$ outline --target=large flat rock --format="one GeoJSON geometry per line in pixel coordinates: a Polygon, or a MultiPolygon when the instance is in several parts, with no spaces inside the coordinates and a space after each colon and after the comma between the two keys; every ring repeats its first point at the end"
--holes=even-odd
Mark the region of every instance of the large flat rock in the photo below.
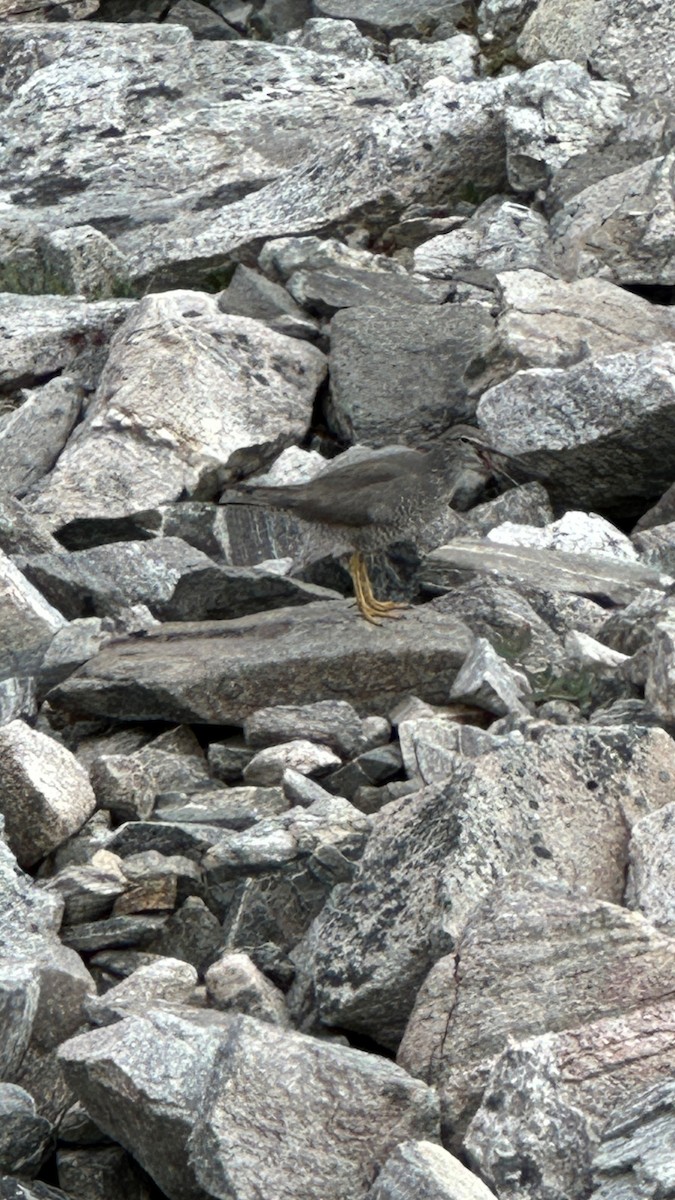
{"type": "Polygon", "coordinates": [[[426,606],[404,612],[400,620],[390,620],[375,628],[362,619],[350,601],[328,601],[225,621],[167,624],[141,638],[113,642],[50,693],[50,701],[58,708],[128,720],[156,719],[220,724],[240,723],[256,709],[273,704],[304,703],[330,698],[346,700],[369,712],[388,710],[394,700],[411,692],[432,703],[445,703],[457,672],[472,645],[473,636],[462,621],[426,606]]]}

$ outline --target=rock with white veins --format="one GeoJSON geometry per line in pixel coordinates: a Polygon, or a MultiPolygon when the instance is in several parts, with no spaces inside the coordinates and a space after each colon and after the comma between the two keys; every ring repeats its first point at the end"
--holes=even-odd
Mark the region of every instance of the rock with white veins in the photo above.
{"type": "Polygon", "coordinates": [[[86,772],[67,749],[44,734],[33,730],[21,720],[16,720],[0,728],[0,809],[5,817],[7,839],[20,864],[26,868],[33,865],[79,830],[95,809],[96,800],[86,772]]]}
{"type": "Polygon", "coordinates": [[[324,355],[313,346],[275,333],[252,319],[222,314],[214,297],[198,292],[182,291],[147,296],[116,335],[94,399],[51,475],[27,503],[33,511],[44,515],[55,529],[76,518],[119,516],[185,496],[214,495],[222,472],[254,469],[263,457],[272,458],[281,448],[303,437],[310,419],[315,392],[327,369],[324,355]]]}

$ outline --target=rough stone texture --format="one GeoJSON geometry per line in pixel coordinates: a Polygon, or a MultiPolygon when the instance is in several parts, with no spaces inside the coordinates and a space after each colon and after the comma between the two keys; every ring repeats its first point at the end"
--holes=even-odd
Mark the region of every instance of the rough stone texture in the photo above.
{"type": "Polygon", "coordinates": [[[228,1036],[230,1019],[218,1013],[189,1010],[182,1015],[154,1010],[143,1016],[134,1016],[74,1038],[61,1047],[59,1057],[67,1082],[99,1128],[127,1149],[171,1200],[205,1200],[205,1193],[198,1185],[188,1159],[187,1143],[209,1079],[211,1066],[220,1043],[228,1036]],[[145,1119],[137,1120],[141,1103],[145,1119]]]}
{"type": "Polygon", "coordinates": [[[43,1159],[47,1156],[54,1133],[51,1123],[43,1117],[37,1114],[35,1102],[32,1096],[22,1088],[10,1083],[0,1084],[0,1171],[30,1177],[38,1172],[43,1159]]]}
{"type": "Polygon", "coordinates": [[[205,981],[207,997],[212,1006],[221,1011],[238,1011],[254,1018],[283,1027],[289,1026],[289,1018],[283,995],[262,973],[245,953],[229,953],[221,956],[205,973],[205,981]]]}
{"type": "Polygon", "coordinates": [[[672,8],[667,0],[659,0],[647,6],[635,0],[582,0],[571,10],[564,0],[539,0],[518,41],[518,51],[526,61],[535,62],[544,59],[570,58],[582,63],[587,62],[600,77],[613,79],[626,84],[637,94],[647,98],[659,93],[667,94],[672,84],[672,63],[668,50],[675,32],[672,8]]]}
{"type": "Polygon", "coordinates": [[[217,1057],[207,1097],[190,1142],[190,1154],[198,1180],[211,1197],[244,1199],[273,1194],[281,1200],[296,1200],[299,1184],[307,1200],[340,1200],[365,1196],[380,1165],[399,1141],[408,1138],[437,1139],[438,1105],[434,1092],[386,1060],[347,1047],[331,1045],[240,1016],[232,1019],[229,1036],[217,1057]]]}
{"type": "Polygon", "coordinates": [[[35,673],[42,661],[45,651],[58,631],[64,628],[66,621],[58,611],[52,607],[19,570],[9,557],[0,548],[0,672],[4,675],[35,673]]]}
{"type": "Polygon", "coordinates": [[[629,848],[629,868],[626,891],[626,903],[632,908],[638,909],[658,927],[671,934],[675,933],[675,877],[673,865],[675,861],[675,804],[671,803],[653,813],[648,814],[634,825],[629,848]]]}
{"type": "MultiPolygon", "coordinates": [[[[659,308],[602,278],[563,280],[552,278],[538,270],[501,271],[497,276],[500,311],[497,322],[500,351],[512,364],[512,369],[547,367],[570,368],[591,357],[591,366],[595,356],[646,349],[655,343],[675,340],[675,320],[669,308],[659,308]]],[[[495,443],[500,448],[511,449],[505,435],[495,443]]]]}
{"type": "Polygon", "coordinates": [[[219,468],[241,469],[252,446],[254,456],[273,453],[305,433],[315,392],[325,372],[325,359],[318,350],[294,339],[287,339],[248,319],[221,314],[214,298],[200,293],[181,291],[144,298],[115,336],[94,400],[53,472],[29,506],[57,527],[77,518],[120,515],[199,492],[199,488],[214,488],[219,468]]]}
{"type": "Polygon", "coordinates": [[[446,757],[445,785],[427,786],[416,795],[392,803],[374,817],[374,827],[354,880],[336,887],[302,943],[293,952],[300,976],[292,998],[292,1012],[304,1012],[309,991],[322,1023],[366,1033],[385,1046],[397,1046],[424,977],[437,958],[452,953],[473,910],[502,877],[519,868],[588,888],[593,895],[618,904],[622,899],[628,842],[627,823],[668,802],[675,764],[670,738],[662,731],[546,726],[535,741],[523,743],[522,735],[491,739],[475,759],[446,757]]]}
{"type": "Polygon", "coordinates": [[[479,304],[447,305],[431,311],[428,306],[400,305],[374,305],[348,309],[336,315],[331,328],[331,416],[338,434],[349,440],[380,447],[392,442],[392,428],[396,429],[396,440],[412,446],[418,445],[431,435],[471,416],[476,404],[475,388],[484,360],[494,341],[494,322],[479,304]]]}
{"type": "Polygon", "coordinates": [[[628,96],[626,89],[611,83],[589,78],[586,67],[569,62],[546,62],[525,72],[512,81],[507,92],[506,117],[507,166],[509,181],[514,191],[528,193],[544,187],[558,170],[573,157],[612,140],[625,123],[624,109],[628,96]]]}
{"type": "Polygon", "coordinates": [[[128,977],[101,996],[89,998],[85,1006],[87,1017],[96,1026],[108,1025],[131,1015],[143,1015],[150,1010],[155,1011],[164,1007],[189,1002],[198,980],[197,971],[186,962],[171,958],[158,958],[157,960],[132,972],[128,977]]]}
{"type": "Polygon", "coordinates": [[[65,374],[30,392],[25,393],[23,403],[0,428],[0,474],[4,489],[15,496],[22,496],[35,483],[50,471],[66,443],[80,412],[84,392],[75,381],[65,374]]]}
{"type": "Polygon", "coordinates": [[[326,602],[228,622],[163,627],[162,633],[108,647],[50,694],[51,703],[60,708],[130,719],[194,720],[219,724],[239,723],[257,709],[276,703],[304,703],[324,699],[328,681],[333,696],[371,711],[384,710],[397,698],[411,690],[432,701],[442,701],[472,642],[469,632],[460,621],[420,609],[410,611],[394,626],[375,628],[364,622],[346,602],[326,602]]]}
{"type": "Polygon", "coordinates": [[[592,507],[616,505],[651,496],[667,487],[675,469],[675,459],[668,451],[675,413],[675,345],[667,342],[644,351],[601,355],[572,367],[524,371],[486,391],[478,407],[479,420],[489,437],[500,432],[500,450],[522,456],[547,474],[550,486],[556,490],[572,488],[576,503],[592,507]]]}
{"type": "Polygon", "coordinates": [[[247,745],[253,748],[260,748],[292,740],[299,736],[308,741],[315,741],[330,747],[343,758],[351,757],[365,749],[367,736],[362,722],[353,706],[344,701],[325,700],[311,705],[277,705],[254,712],[244,723],[244,733],[247,745]]]}
{"type": "MultiPolygon", "coordinates": [[[[591,1190],[591,1159],[600,1136],[615,1108],[651,1086],[671,1079],[675,1033],[672,998],[661,1003],[646,1004],[631,1012],[599,1019],[575,1028],[509,1044],[497,1062],[483,1096],[483,1103],[471,1125],[465,1143],[470,1162],[499,1195],[507,1198],[548,1196],[552,1200],[582,1200],[591,1190]]],[[[613,1199],[627,1200],[625,1190],[613,1199]]]]}
{"type": "MultiPolygon", "coordinates": [[[[136,307],[134,301],[114,300],[90,304],[77,297],[47,296],[37,298],[0,292],[0,335],[2,339],[2,354],[0,358],[0,390],[6,392],[36,385],[58,372],[67,371],[77,382],[91,386],[96,380],[104,361],[112,335],[125,318],[136,307]]],[[[18,32],[9,30],[10,40],[18,32]]],[[[2,240],[2,227],[0,222],[0,245],[2,240]]],[[[0,26],[0,36],[5,33],[0,26]]]]}
{"type": "Polygon", "coordinates": [[[437,0],[351,0],[313,0],[313,8],[319,16],[352,20],[365,34],[385,39],[394,36],[409,36],[428,37],[440,28],[446,28],[464,15],[465,5],[462,0],[453,0],[450,4],[437,0]]]}
{"type": "Polygon", "coordinates": [[[466,701],[497,715],[502,716],[509,712],[526,714],[531,706],[531,688],[526,676],[510,667],[494,650],[486,638],[477,638],[474,648],[467,658],[455,680],[450,698],[454,701],[466,701]]]}
{"type": "Polygon", "coordinates": [[[651,641],[646,650],[647,660],[646,667],[645,698],[659,717],[670,720],[675,710],[675,623],[670,619],[665,619],[657,624],[651,641]]]}
{"type": "Polygon", "coordinates": [[[596,1188],[590,1200],[618,1200],[621,1195],[627,1200],[648,1200],[661,1194],[665,1197],[675,1189],[675,1085],[669,1080],[630,1098],[613,1111],[603,1132],[600,1145],[593,1159],[593,1174],[596,1188]]]}
{"type": "Polygon", "coordinates": [[[480,286],[494,286],[497,273],[526,269],[553,273],[548,224],[543,216],[509,198],[498,196],[486,200],[468,220],[464,221],[458,228],[426,240],[414,250],[413,260],[416,271],[441,279],[457,279],[480,286]]]}
{"type": "Polygon", "coordinates": [[[494,1194],[474,1175],[455,1158],[440,1146],[424,1141],[401,1142],[388,1158],[375,1183],[368,1193],[367,1200],[489,1200],[494,1194]]]}
{"type": "Polygon", "coordinates": [[[432,969],[419,992],[397,1058],[403,1067],[440,1090],[445,1143],[456,1145],[477,1108],[494,1062],[509,1038],[520,1040],[552,1030],[575,1029],[602,1017],[628,1014],[670,998],[675,970],[671,941],[641,916],[571,891],[558,884],[518,878],[506,881],[468,921],[452,955],[442,958],[432,969]]]}
{"type": "Polygon", "coordinates": [[[58,1149],[56,1158],[59,1183],[62,1188],[67,1190],[66,1195],[74,1197],[95,1196],[97,1200],[119,1200],[123,1195],[126,1200],[147,1200],[147,1179],[142,1175],[129,1155],[117,1145],[79,1149],[58,1149]]]}
{"type": "Polygon", "coordinates": [[[551,231],[559,269],[569,278],[601,274],[619,284],[656,284],[671,285],[675,276],[675,237],[673,233],[673,218],[675,211],[672,186],[675,152],[662,157],[655,157],[588,185],[566,202],[552,221],[551,231]]]}
{"type": "Polygon", "coordinates": [[[8,843],[22,866],[31,866],[79,830],[95,808],[96,800],[86,774],[69,751],[45,735],[33,730],[21,720],[11,722],[0,729],[0,810],[4,815],[8,843]]]}
{"type": "Polygon", "coordinates": [[[244,778],[247,783],[268,786],[280,783],[286,769],[291,768],[309,776],[325,774],[332,767],[339,766],[341,758],[327,747],[302,739],[294,739],[277,746],[270,746],[257,752],[244,769],[244,778]]]}
{"type": "Polygon", "coordinates": [[[542,527],[536,527],[506,522],[489,531],[487,537],[489,541],[514,545],[530,546],[562,551],[574,554],[595,554],[603,557],[637,561],[638,555],[630,539],[618,531],[615,526],[596,514],[568,511],[561,518],[542,527]]]}

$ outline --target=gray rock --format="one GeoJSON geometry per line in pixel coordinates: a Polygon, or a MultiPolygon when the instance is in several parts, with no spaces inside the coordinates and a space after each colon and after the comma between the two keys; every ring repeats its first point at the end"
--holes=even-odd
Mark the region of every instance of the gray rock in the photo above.
{"type": "Polygon", "coordinates": [[[23,496],[29,488],[51,470],[63,448],[79,416],[83,397],[83,389],[69,375],[62,375],[23,395],[23,402],[0,428],[0,469],[4,489],[16,496],[23,496]]]}
{"type": "MultiPolygon", "coordinates": [[[[377,50],[371,40],[361,35],[353,21],[342,18],[338,19],[315,17],[311,17],[302,23],[302,27],[288,32],[283,40],[285,45],[302,46],[320,53],[339,53],[349,59],[360,61],[373,58],[377,50]]],[[[303,3],[299,0],[298,8],[303,3]]],[[[280,7],[285,3],[281,0],[280,7]]]]}
{"type": "Polygon", "coordinates": [[[509,666],[507,662],[499,656],[485,638],[478,638],[455,680],[450,696],[450,701],[464,701],[475,704],[498,716],[514,713],[525,714],[532,708],[531,687],[526,676],[509,666]]]}
{"type": "Polygon", "coordinates": [[[675,892],[673,872],[675,841],[675,804],[671,803],[656,811],[646,815],[633,826],[629,850],[629,867],[626,890],[626,903],[630,907],[638,910],[651,920],[655,926],[669,933],[675,933],[675,892]]]}
{"type": "Polygon", "coordinates": [[[246,744],[242,736],[238,735],[222,742],[213,742],[209,744],[207,755],[209,767],[213,776],[217,779],[229,784],[239,783],[243,777],[243,770],[253,755],[254,749],[246,744]]]}
{"type": "Polygon", "coordinates": [[[190,964],[202,973],[223,948],[224,938],[222,925],[199,896],[187,897],[181,907],[156,929],[154,938],[148,940],[147,947],[150,951],[182,960],[190,964]]]}
{"type": "Polygon", "coordinates": [[[311,340],[316,339],[319,333],[318,326],[312,321],[284,287],[240,263],[237,267],[227,289],[218,296],[218,306],[224,313],[248,317],[264,322],[279,332],[291,334],[295,328],[296,336],[304,336],[311,340]]]}
{"type": "Polygon", "coordinates": [[[79,953],[94,953],[103,948],[134,947],[148,947],[167,923],[167,916],[149,915],[134,915],[112,916],[108,918],[64,926],[61,934],[63,943],[79,953]]]}
{"type": "Polygon", "coordinates": [[[187,27],[196,39],[231,40],[237,39],[241,36],[221,17],[209,8],[193,0],[178,0],[172,6],[166,18],[167,23],[177,23],[187,27]]]}
{"type": "Polygon", "coordinates": [[[521,1183],[522,1172],[537,1179],[537,1191],[556,1200],[580,1200],[591,1192],[591,1160],[601,1132],[615,1109],[629,1098],[669,1076],[673,1051],[672,1000],[643,1005],[631,1012],[606,1017],[560,1032],[551,1032],[520,1042],[512,1041],[499,1058],[484,1093],[483,1103],[470,1127],[465,1143],[469,1161],[499,1194],[509,1198],[523,1195],[521,1183]]]}
{"type": "Polygon", "coordinates": [[[208,969],[205,974],[207,997],[211,1005],[221,1011],[238,1011],[274,1025],[285,1027],[289,1026],[289,1018],[283,995],[262,973],[245,953],[228,953],[220,956],[208,969]]]}
{"type": "MultiPolygon", "coordinates": [[[[551,278],[540,271],[522,270],[500,272],[497,277],[500,312],[497,320],[499,355],[511,363],[511,371],[531,367],[583,369],[587,365],[592,367],[594,356],[645,350],[657,343],[674,340],[675,322],[670,310],[656,306],[604,279],[574,278],[570,281],[551,278]]],[[[507,442],[507,429],[493,429],[481,416],[480,422],[499,448],[516,449],[507,442]]]]}
{"type": "Polygon", "coordinates": [[[389,61],[400,65],[408,84],[418,90],[432,79],[441,75],[456,82],[470,82],[477,77],[477,62],[479,47],[477,39],[466,33],[460,33],[453,37],[428,43],[408,38],[392,40],[389,44],[389,61]]]}
{"type": "Polygon", "coordinates": [[[3,1014],[3,1028],[8,1031],[3,1041],[2,1063],[10,1077],[20,1081],[16,1073],[26,1067],[24,1056],[30,1038],[30,1050],[38,1055],[47,1054],[81,1025],[83,1020],[82,1001],[94,988],[93,980],[77,955],[59,943],[57,935],[63,906],[55,897],[46,895],[17,870],[16,862],[4,842],[0,841],[0,956],[3,961],[0,991],[3,1014]]]}
{"type": "Polygon", "coordinates": [[[436,592],[450,588],[472,573],[497,572],[501,580],[550,592],[559,592],[606,598],[617,604],[626,604],[635,598],[643,588],[665,591],[670,585],[670,577],[639,563],[585,555],[476,541],[467,538],[457,540],[439,548],[425,557],[422,569],[423,584],[436,592]]]}
{"type": "Polygon", "coordinates": [[[187,963],[178,959],[162,957],[133,971],[128,977],[101,996],[89,998],[86,1008],[87,1018],[97,1026],[107,1025],[131,1015],[144,1015],[146,1011],[188,1002],[198,982],[197,971],[187,963]]]}
{"type": "Polygon", "coordinates": [[[397,1046],[421,983],[435,960],[454,951],[471,912],[495,886],[495,882],[517,869],[531,870],[544,877],[561,878],[615,904],[623,895],[628,840],[627,823],[668,802],[675,761],[669,737],[661,730],[545,726],[534,741],[525,742],[521,734],[489,740],[478,758],[447,762],[444,786],[431,786],[391,804],[379,814],[353,881],[336,887],[293,956],[299,971],[290,1008],[297,1014],[305,1011],[309,986],[321,1023],[364,1032],[383,1045],[397,1046]]]}
{"type": "Polygon", "coordinates": [[[577,554],[595,554],[604,558],[613,558],[635,562],[639,558],[631,540],[608,521],[596,514],[568,511],[561,518],[542,527],[534,527],[507,521],[487,532],[488,540],[498,543],[537,547],[577,554]]]}
{"type": "Polygon", "coordinates": [[[67,1082],[98,1126],[129,1152],[171,1200],[205,1200],[205,1193],[198,1185],[188,1159],[187,1143],[209,1079],[211,1065],[221,1042],[228,1037],[231,1019],[213,1011],[205,1015],[194,1009],[189,1017],[155,1010],[143,1017],[134,1016],[74,1038],[61,1047],[59,1056],[67,1082]],[[137,1119],[142,1107],[144,1121],[137,1119]]]}
{"type": "Polygon", "coordinates": [[[418,445],[428,437],[441,435],[448,425],[465,420],[475,412],[481,368],[494,343],[494,322],[481,306],[472,304],[436,307],[379,303],[348,309],[336,315],[331,325],[331,418],[336,430],[342,437],[378,447],[390,444],[392,426],[397,432],[397,439],[409,445],[418,445]]]}
{"type": "Polygon", "coordinates": [[[285,285],[296,301],[317,318],[329,319],[341,309],[378,305],[388,306],[397,305],[429,305],[442,303],[446,299],[449,290],[447,286],[407,275],[363,270],[342,265],[331,270],[295,271],[285,285]]]}
{"type": "Polygon", "coordinates": [[[231,830],[244,830],[264,818],[274,816],[286,810],[289,805],[280,786],[238,786],[193,792],[189,797],[171,794],[161,797],[156,813],[157,819],[167,822],[209,825],[231,830]]]}
{"type": "Polygon", "coordinates": [[[663,719],[671,720],[675,707],[675,694],[673,688],[675,681],[675,624],[670,620],[664,620],[657,625],[651,642],[646,651],[647,656],[645,694],[647,702],[656,714],[663,719]]]}
{"type": "Polygon", "coordinates": [[[624,111],[629,94],[623,86],[589,77],[585,66],[560,61],[543,63],[511,80],[507,92],[506,115],[507,167],[510,186],[517,192],[531,193],[545,187],[553,175],[573,157],[614,139],[626,122],[624,111]]]}
{"type": "Polygon", "coordinates": [[[666,4],[659,3],[646,9],[634,0],[605,0],[599,5],[590,0],[584,0],[571,13],[562,0],[542,0],[532,12],[518,41],[518,52],[528,63],[546,59],[571,58],[583,64],[588,62],[593,73],[603,79],[612,79],[628,85],[633,93],[647,99],[655,94],[667,94],[670,86],[670,61],[666,47],[674,34],[671,8],[666,4]]]}
{"type": "Polygon", "coordinates": [[[494,287],[497,273],[525,269],[554,274],[548,226],[544,216],[509,198],[495,196],[486,201],[458,228],[425,241],[413,251],[415,270],[433,277],[450,280],[457,279],[484,287],[494,287]]]}
{"type": "Polygon", "coordinates": [[[314,780],[289,767],[284,772],[282,779],[282,788],[290,806],[297,806],[307,807],[319,800],[326,800],[330,798],[330,794],[314,780]]]}
{"type": "Polygon", "coordinates": [[[367,1194],[367,1200],[490,1200],[494,1194],[456,1158],[440,1146],[427,1141],[410,1141],[400,1143],[386,1161],[373,1186],[367,1194]]]}
{"type": "Polygon", "coordinates": [[[399,747],[394,743],[369,749],[326,777],[323,781],[326,788],[332,793],[343,796],[353,802],[355,795],[359,788],[379,784],[399,774],[402,763],[399,747]]]}
{"type": "Polygon", "coordinates": [[[228,622],[163,627],[162,632],[108,647],[49,694],[54,707],[130,719],[187,720],[221,724],[239,723],[257,709],[277,703],[311,703],[326,697],[326,672],[331,671],[333,697],[373,711],[387,709],[395,699],[412,691],[431,701],[442,702],[472,642],[462,622],[427,609],[410,610],[394,627],[374,628],[354,614],[347,602],[321,603],[228,622]],[[273,639],[275,660],[267,658],[273,639]],[[186,659],[190,664],[189,679],[183,669],[186,659]],[[353,672],[358,660],[358,678],[353,672]]]}
{"type": "Polygon", "coordinates": [[[600,273],[618,284],[668,285],[672,282],[675,240],[671,234],[675,204],[673,200],[671,181],[675,152],[662,157],[655,157],[590,184],[567,201],[552,220],[551,233],[560,270],[569,277],[583,277],[600,273]]]}
{"type": "Polygon", "coordinates": [[[668,1080],[631,1097],[619,1106],[611,1115],[593,1160],[593,1172],[596,1188],[590,1200],[646,1200],[657,1195],[660,1189],[665,1197],[674,1188],[675,1136],[675,1086],[668,1080]]]}
{"type": "Polygon", "coordinates": [[[143,764],[132,756],[116,755],[103,755],[95,760],[90,770],[90,781],[94,790],[98,806],[109,811],[119,821],[147,818],[153,810],[156,793],[154,781],[143,764]]]}
{"type": "Polygon", "coordinates": [[[80,517],[122,515],[188,494],[199,498],[199,489],[215,491],[218,469],[253,466],[263,453],[269,456],[305,433],[316,388],[325,374],[325,357],[313,347],[285,338],[248,319],[221,314],[215,298],[188,290],[145,297],[115,336],[98,388],[83,422],[40,491],[30,499],[30,510],[44,515],[55,528],[80,517]],[[200,380],[198,413],[192,406],[192,393],[185,382],[196,371],[200,380]],[[181,336],[181,360],[176,359],[175,338],[181,336]]]}
{"type": "Polygon", "coordinates": [[[427,37],[439,30],[445,31],[454,26],[467,13],[462,0],[454,0],[448,5],[436,0],[365,0],[361,4],[351,0],[314,0],[313,7],[318,16],[352,20],[365,34],[384,40],[394,37],[420,36],[427,37]]]}
{"type": "Polygon", "coordinates": [[[85,772],[68,750],[43,734],[33,730],[22,721],[16,720],[0,728],[0,810],[4,815],[8,843],[22,866],[31,866],[79,830],[95,808],[95,797],[85,772]]]}
{"type": "Polygon", "coordinates": [[[0,497],[0,549],[5,554],[10,556],[16,553],[42,553],[60,549],[59,544],[46,529],[41,521],[31,516],[21,502],[3,493],[0,497]]]}
{"type": "Polygon", "coordinates": [[[301,1193],[309,1200],[337,1200],[341,1197],[365,1197],[378,1166],[402,1138],[437,1139],[437,1101],[432,1091],[382,1058],[338,1045],[330,1045],[241,1016],[232,1019],[229,1036],[215,1063],[209,1092],[190,1140],[190,1156],[197,1178],[210,1196],[251,1200],[256,1195],[272,1195],[288,1200],[301,1193]],[[285,1124],[283,1159],[279,1160],[278,1122],[285,1124]],[[251,1144],[251,1126],[256,1128],[255,1144],[251,1144]],[[288,1087],[288,1077],[295,1081],[291,1092],[288,1087]]]}
{"type": "Polygon", "coordinates": [[[32,676],[11,676],[0,681],[0,726],[20,718],[30,721],[37,715],[37,702],[35,680],[32,676]]]}
{"type": "Polygon", "coordinates": [[[64,903],[63,918],[64,924],[76,924],[94,921],[98,918],[109,914],[116,899],[126,891],[128,883],[119,857],[104,850],[97,850],[86,865],[64,867],[49,878],[39,882],[46,892],[63,898],[64,903]]]}
{"type": "Polygon", "coordinates": [[[658,525],[654,528],[647,528],[642,532],[633,533],[631,540],[639,556],[640,560],[668,574],[672,574],[675,570],[675,522],[670,522],[658,525]]]}
{"type": "Polygon", "coordinates": [[[316,741],[332,749],[343,758],[352,757],[365,748],[366,736],[362,722],[353,706],[345,701],[334,701],[326,700],[310,705],[276,705],[253,713],[244,723],[244,736],[249,747],[262,748],[299,737],[312,742],[316,741]]]}
{"type": "Polygon", "coordinates": [[[62,615],[46,601],[39,591],[31,584],[6,554],[0,549],[0,672],[4,675],[17,675],[33,674],[39,670],[45,651],[58,631],[63,629],[66,623],[62,615]]]}
{"type": "MultiPolygon", "coordinates": [[[[402,1067],[439,1089],[446,1144],[456,1146],[478,1107],[493,1064],[510,1039],[517,1041],[555,1030],[581,1030],[587,1024],[605,1017],[630,1016],[638,1009],[664,1002],[671,987],[675,966],[668,939],[641,916],[552,882],[515,877],[496,889],[468,921],[453,953],[437,961],[420,990],[397,1056],[402,1067]]],[[[509,1088],[511,1104],[516,1094],[509,1088]]]]}
{"type": "MultiPolygon", "coordinates": [[[[36,386],[53,375],[67,371],[75,384],[95,385],[114,332],[136,306],[133,301],[115,300],[87,303],[82,298],[59,296],[25,296],[0,292],[0,333],[2,337],[3,353],[0,363],[0,387],[5,391],[36,386]]],[[[10,40],[16,35],[17,28],[8,31],[10,40]]]]}
{"type": "Polygon", "coordinates": [[[257,752],[244,770],[244,778],[247,783],[268,786],[280,783],[286,769],[291,768],[305,775],[322,775],[341,763],[339,756],[327,747],[304,739],[294,739],[275,746],[270,746],[257,752]]]}
{"type": "Polygon", "coordinates": [[[51,1123],[37,1113],[35,1101],[29,1093],[14,1084],[3,1082],[0,1086],[0,1171],[30,1177],[36,1174],[48,1152],[55,1133],[51,1123]]]}
{"type": "Polygon", "coordinates": [[[45,291],[70,295],[79,294],[92,301],[113,297],[125,279],[124,257],[106,235],[94,226],[85,224],[71,228],[57,228],[37,239],[36,248],[43,264],[45,279],[45,291]]]}

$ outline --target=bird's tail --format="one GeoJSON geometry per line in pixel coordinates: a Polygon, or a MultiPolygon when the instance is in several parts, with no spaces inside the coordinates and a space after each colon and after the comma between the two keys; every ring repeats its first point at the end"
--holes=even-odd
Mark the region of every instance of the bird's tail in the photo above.
{"type": "Polygon", "coordinates": [[[285,509],[294,509],[300,501],[293,486],[267,486],[248,484],[239,484],[223,494],[219,503],[229,505],[245,505],[255,507],[269,507],[285,509]]]}

